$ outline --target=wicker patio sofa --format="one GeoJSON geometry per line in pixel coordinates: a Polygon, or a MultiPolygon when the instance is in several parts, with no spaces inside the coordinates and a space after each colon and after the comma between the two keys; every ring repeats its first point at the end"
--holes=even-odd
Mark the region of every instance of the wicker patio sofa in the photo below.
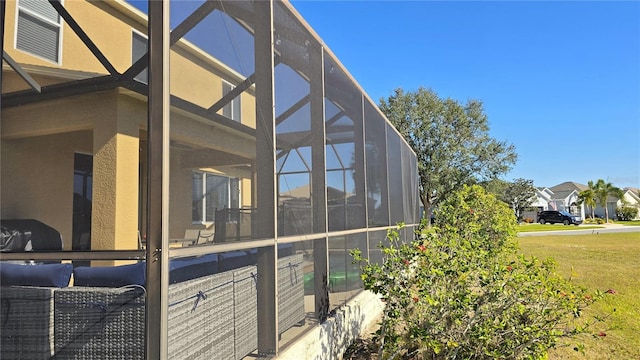
{"type": "Polygon", "coordinates": [[[145,296],[144,289],[139,286],[130,286],[119,288],[74,286],[60,289],[54,291],[54,329],[55,359],[136,359],[140,360],[144,359],[145,347],[144,335],[145,331],[145,296]]]}
{"type": "MultiPolygon", "coordinates": [[[[115,281],[116,287],[81,286],[65,287],[59,285],[51,287],[1,286],[0,301],[2,305],[0,359],[144,359],[145,293],[141,284],[126,284],[115,281]]],[[[169,358],[174,359],[240,359],[257,349],[257,267],[250,264],[256,255],[244,251],[245,256],[234,252],[221,255],[211,254],[196,258],[174,260],[170,266],[169,305],[168,323],[169,335],[169,358]]],[[[279,283],[280,333],[304,320],[304,291],[301,264],[303,255],[291,255],[278,259],[279,283]]],[[[84,285],[96,285],[86,281],[84,285]]]]}
{"type": "Polygon", "coordinates": [[[234,355],[234,292],[233,287],[235,271],[228,271],[169,285],[169,310],[168,314],[169,348],[169,359],[208,359],[218,358],[231,359],[234,355]]]}
{"type": "Polygon", "coordinates": [[[34,266],[21,264],[5,263],[0,263],[0,328],[0,359],[49,359],[54,353],[54,294],[56,290],[69,284],[73,268],[71,264],[47,264],[34,266]]]}
{"type": "Polygon", "coordinates": [[[296,254],[284,257],[278,259],[278,323],[279,335],[294,326],[303,322],[305,318],[304,300],[304,287],[303,258],[303,254],[296,254]]]}
{"type": "Polygon", "coordinates": [[[50,287],[4,286],[0,289],[0,359],[30,359],[39,360],[50,359],[54,352],[54,345],[53,341],[54,325],[53,295],[56,288],[50,287]]]}

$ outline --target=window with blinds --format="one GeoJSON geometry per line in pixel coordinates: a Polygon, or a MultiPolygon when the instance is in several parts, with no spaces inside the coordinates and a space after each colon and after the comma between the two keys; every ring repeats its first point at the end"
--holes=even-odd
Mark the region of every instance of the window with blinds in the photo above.
{"type": "MultiPolygon", "coordinates": [[[[241,96],[239,95],[233,99],[222,108],[222,115],[232,120],[239,122],[241,121],[241,96]]],[[[234,86],[224,81],[222,83],[222,92],[224,96],[233,90],[234,86]]]]}
{"type": "MultiPolygon", "coordinates": [[[[148,46],[148,42],[147,38],[143,35],[133,31],[132,40],[132,64],[134,63],[142,57],[147,53],[148,46]]],[[[148,68],[145,68],[144,70],[134,77],[134,79],[143,83],[148,84],[148,68]]]]}
{"type": "Polygon", "coordinates": [[[18,7],[16,37],[16,48],[29,53],[53,62],[59,63],[60,55],[61,18],[57,12],[47,0],[18,0],[18,7]]]}

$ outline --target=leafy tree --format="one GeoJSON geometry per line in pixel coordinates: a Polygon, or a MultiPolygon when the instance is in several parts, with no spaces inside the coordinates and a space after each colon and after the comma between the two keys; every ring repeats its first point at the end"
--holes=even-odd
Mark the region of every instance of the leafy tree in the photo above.
{"type": "Polygon", "coordinates": [[[501,200],[503,196],[509,183],[509,182],[498,178],[494,178],[487,181],[480,182],[479,185],[483,187],[488,193],[493,194],[497,198],[501,200]]]}
{"type": "Polygon", "coordinates": [[[520,220],[522,212],[532,205],[536,198],[536,189],[533,184],[533,180],[518,178],[510,182],[499,179],[492,179],[481,184],[484,189],[489,193],[493,194],[495,197],[509,205],[513,210],[518,219],[520,220]]]}
{"type": "Polygon", "coordinates": [[[362,265],[362,277],[365,288],[379,294],[386,303],[379,329],[373,341],[381,359],[544,359],[549,349],[567,343],[563,341],[591,331],[589,325],[598,320],[581,318],[582,310],[604,294],[598,291],[592,294],[558,275],[552,259],[543,260],[516,255],[516,223],[510,208],[478,186],[464,186],[461,190],[451,194],[437,207],[435,228],[423,230],[421,239],[409,244],[400,243],[396,232],[390,233],[389,243],[380,245],[383,256],[382,263],[374,263],[362,258],[358,250],[353,251],[354,257],[362,265]]]}
{"type": "Polygon", "coordinates": [[[584,204],[590,208],[591,212],[591,219],[595,218],[594,211],[596,204],[596,191],[597,189],[593,181],[588,181],[588,189],[581,191],[578,195],[578,204],[584,204]]]}
{"type": "Polygon", "coordinates": [[[467,184],[494,178],[509,171],[517,159],[514,146],[506,142],[496,140],[489,135],[489,124],[481,100],[470,100],[463,104],[450,98],[442,99],[433,90],[420,87],[416,92],[405,92],[401,89],[396,89],[393,94],[386,99],[380,99],[380,109],[404,137],[417,155],[420,180],[419,186],[421,203],[426,211],[430,211],[447,195],[467,184]]]}
{"type": "Polygon", "coordinates": [[[533,180],[519,178],[507,184],[502,200],[511,206],[520,221],[522,211],[531,206],[535,200],[536,196],[536,189],[533,184],[533,180]]]}
{"type": "Polygon", "coordinates": [[[608,196],[613,196],[619,199],[623,197],[623,191],[619,188],[615,187],[612,183],[607,183],[602,179],[598,179],[595,185],[596,189],[596,197],[598,201],[599,205],[603,207],[605,211],[605,220],[608,224],[608,213],[607,200],[608,196]]]}

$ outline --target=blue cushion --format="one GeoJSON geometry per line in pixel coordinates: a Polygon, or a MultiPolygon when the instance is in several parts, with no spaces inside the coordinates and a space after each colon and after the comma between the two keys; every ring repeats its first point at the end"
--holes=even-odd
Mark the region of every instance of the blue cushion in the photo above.
{"type": "Polygon", "coordinates": [[[289,256],[294,254],[294,244],[292,243],[287,243],[285,244],[279,244],[278,247],[278,257],[280,258],[289,256]]]}
{"type": "Polygon", "coordinates": [[[182,258],[171,260],[169,266],[169,282],[172,284],[205,276],[213,274],[218,272],[218,254],[207,254],[207,255],[196,257],[182,258]]]}
{"type": "Polygon", "coordinates": [[[74,276],[74,286],[80,286],[105,287],[120,287],[130,285],[137,285],[144,286],[145,282],[146,266],[145,262],[140,262],[135,264],[118,266],[104,267],[77,267],[73,270],[74,276]]]}
{"type": "Polygon", "coordinates": [[[31,265],[25,265],[5,263],[0,263],[0,284],[3,286],[29,286],[52,287],[68,287],[73,268],[72,264],[53,264],[31,265]]]}
{"type": "Polygon", "coordinates": [[[220,253],[219,267],[219,271],[222,272],[243,267],[252,264],[250,254],[246,251],[233,251],[221,254],[220,253]]]}
{"type": "Polygon", "coordinates": [[[246,252],[248,255],[248,257],[250,264],[257,264],[258,254],[258,250],[256,249],[249,249],[251,250],[246,250],[246,252]]]}

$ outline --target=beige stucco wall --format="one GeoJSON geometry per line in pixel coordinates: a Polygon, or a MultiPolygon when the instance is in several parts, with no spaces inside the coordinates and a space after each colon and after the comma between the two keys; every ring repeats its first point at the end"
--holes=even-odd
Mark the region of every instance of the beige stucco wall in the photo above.
{"type": "Polygon", "coordinates": [[[143,103],[122,95],[115,91],[99,93],[5,109],[2,113],[2,218],[36,218],[58,229],[67,240],[64,246],[71,249],[74,152],[92,154],[94,158],[92,232],[92,249],[137,249],[139,161],[139,141],[140,125],[147,120],[143,103]],[[18,172],[19,178],[8,175],[18,172]]]}
{"type": "Polygon", "coordinates": [[[170,238],[183,238],[185,234],[185,229],[189,228],[193,228],[192,223],[192,180],[191,169],[183,168],[180,163],[181,156],[181,151],[176,149],[172,149],[170,157],[170,186],[169,199],[170,203],[169,214],[169,226],[170,238]]]}
{"type": "MultiPolygon", "coordinates": [[[[82,28],[117,70],[121,72],[131,65],[132,28],[143,29],[140,19],[130,15],[124,16],[113,7],[97,2],[69,0],[63,2],[65,8],[82,28]],[[123,47],[129,51],[122,51],[123,47]]],[[[62,45],[59,64],[33,56],[28,53],[15,49],[15,34],[17,14],[15,1],[6,1],[6,20],[4,39],[7,49],[16,62],[23,64],[35,65],[56,68],[61,67],[68,70],[73,70],[96,74],[108,74],[106,70],[86,47],[68,24],[62,22],[62,45]]]]}
{"type": "Polygon", "coordinates": [[[77,131],[59,134],[8,140],[2,139],[1,150],[1,167],[2,179],[0,188],[1,204],[0,213],[2,218],[8,219],[15,218],[37,219],[57,229],[62,235],[65,249],[71,250],[72,228],[73,193],[73,172],[74,152],[92,153],[92,135],[90,131],[77,131]]]}
{"type": "Polygon", "coordinates": [[[116,249],[134,249],[138,247],[138,209],[139,165],[139,124],[146,118],[139,116],[135,117],[136,109],[126,97],[119,97],[115,93],[112,100],[114,106],[107,112],[96,114],[93,120],[94,125],[93,168],[93,199],[91,248],[95,250],[116,249]]]}
{"type": "MultiPolygon", "coordinates": [[[[92,240],[92,249],[129,249],[137,247],[137,230],[145,225],[138,223],[140,208],[144,219],[146,198],[139,198],[140,174],[146,175],[146,153],[143,149],[147,116],[147,104],[143,97],[126,90],[111,90],[2,109],[0,133],[2,140],[2,217],[38,218],[61,231],[66,240],[65,247],[71,248],[72,199],[73,195],[73,151],[94,155],[94,202],[92,240]],[[49,179],[15,180],[8,174],[18,173],[23,177],[45,171],[49,179]],[[84,134],[83,143],[73,134],[84,134]],[[39,206],[37,202],[46,202],[48,206],[39,206]]],[[[188,151],[180,148],[217,150],[251,159],[255,159],[255,139],[245,133],[227,128],[218,123],[198,117],[173,108],[171,118],[171,140],[180,146],[171,146],[170,237],[182,237],[186,228],[191,227],[191,171],[200,167],[193,164],[182,164],[188,151]]],[[[145,33],[144,15],[119,2],[92,2],[66,0],[64,6],[117,70],[122,72],[131,65],[131,42],[133,29],[145,33]]],[[[106,73],[103,67],[85,47],[67,24],[63,24],[61,63],[56,64],[15,49],[16,1],[7,1],[6,15],[5,50],[42,85],[46,85],[106,73]]],[[[222,77],[234,85],[242,80],[240,76],[184,41],[171,48],[171,91],[175,95],[207,109],[222,97],[222,77]]],[[[214,168],[227,176],[244,178],[241,184],[242,206],[251,206],[251,173],[248,168],[238,169],[226,166],[214,168]]],[[[255,127],[255,101],[251,90],[242,94],[242,123],[255,127]]],[[[4,64],[3,71],[3,92],[27,89],[26,83],[4,64]]],[[[215,166],[219,154],[203,161],[205,166],[215,166]]]]}
{"type": "MultiPolygon", "coordinates": [[[[94,155],[94,167],[92,249],[131,249],[137,247],[137,231],[142,224],[138,224],[140,159],[146,163],[146,153],[140,149],[139,135],[146,124],[146,103],[117,91],[113,91],[3,109],[1,126],[2,142],[2,216],[6,218],[37,218],[60,230],[67,241],[64,246],[71,246],[73,182],[73,151],[94,155]],[[49,180],[32,176],[33,169],[46,172],[49,180]],[[76,137],[65,138],[66,134],[85,134],[82,143],[76,137]],[[20,173],[20,182],[9,174],[20,173]],[[58,208],[53,204],[67,204],[65,208],[58,208]],[[39,202],[46,202],[48,206],[39,206],[39,202]],[[67,190],[49,190],[55,184],[54,189],[62,188],[67,190]],[[59,147],[66,151],[53,151],[59,147]]],[[[255,157],[253,142],[245,136],[240,136],[208,123],[176,115],[172,120],[172,138],[182,138],[185,144],[223,149],[249,157],[255,157]]],[[[185,229],[194,227],[191,219],[192,193],[191,172],[197,168],[183,166],[182,161],[186,151],[171,146],[170,235],[173,239],[183,237],[185,229]]],[[[228,176],[242,178],[241,187],[242,206],[251,207],[251,173],[248,168],[219,167],[207,169],[228,176]]]]}
{"type": "MultiPolygon", "coordinates": [[[[204,108],[209,108],[222,98],[222,90],[223,78],[234,86],[243,80],[240,76],[217,62],[212,58],[197,50],[182,45],[173,47],[170,58],[171,64],[170,80],[171,84],[171,94],[187,100],[204,108]]],[[[251,92],[243,92],[241,96],[241,123],[251,127],[255,128],[255,98],[251,92]]],[[[222,115],[222,110],[217,112],[222,115]]]]}
{"type": "Polygon", "coordinates": [[[113,105],[105,99],[103,93],[93,93],[72,98],[62,99],[23,106],[7,108],[2,109],[1,135],[3,139],[35,136],[82,130],[91,130],[93,115],[108,112],[113,105]]]}
{"type": "MultiPolygon", "coordinates": [[[[120,2],[113,2],[68,0],[63,3],[65,7],[82,29],[96,45],[118,72],[123,73],[132,63],[132,34],[134,30],[142,34],[146,33],[145,19],[140,12],[120,2]]],[[[222,78],[232,84],[237,84],[243,80],[241,76],[215,59],[186,42],[182,41],[172,47],[171,56],[171,94],[203,107],[208,108],[222,98],[222,78]]],[[[91,77],[109,74],[104,67],[86,47],[68,24],[62,22],[62,42],[60,62],[56,63],[39,58],[15,48],[15,27],[17,16],[15,1],[7,1],[6,30],[4,34],[5,48],[15,61],[27,67],[31,65],[38,66],[40,75],[51,74],[58,70],[77,72],[74,76],[83,77],[91,77]]],[[[251,90],[241,95],[242,113],[242,123],[255,128],[255,100],[251,90]]],[[[9,75],[12,88],[26,88],[24,82],[9,75]]],[[[52,77],[41,76],[38,83],[45,85],[61,81],[52,77]]]]}

